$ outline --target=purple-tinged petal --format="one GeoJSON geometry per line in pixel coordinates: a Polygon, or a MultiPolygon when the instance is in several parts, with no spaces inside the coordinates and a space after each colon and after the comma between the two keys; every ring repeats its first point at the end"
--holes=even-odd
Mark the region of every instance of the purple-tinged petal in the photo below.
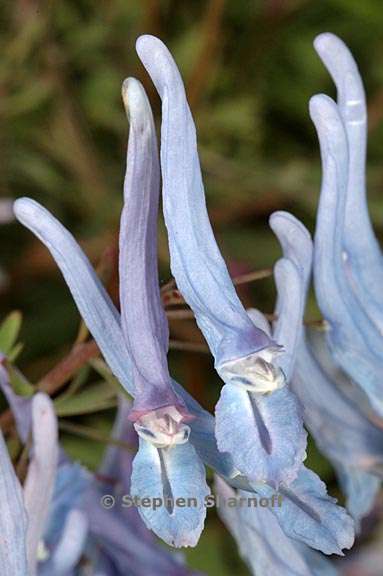
{"type": "Polygon", "coordinates": [[[343,493],[346,495],[346,507],[353,518],[355,522],[356,529],[359,533],[360,527],[360,520],[370,512],[375,502],[378,493],[380,489],[382,480],[376,476],[362,470],[348,466],[338,465],[336,468],[337,473],[343,493]]]}
{"type": "Polygon", "coordinates": [[[271,327],[269,322],[262,312],[257,309],[253,308],[249,308],[248,310],[247,308],[247,313],[250,318],[256,327],[257,327],[262,330],[271,338],[271,327]]]}
{"type": "Polygon", "coordinates": [[[343,236],[344,248],[354,280],[353,285],[360,301],[369,313],[372,321],[376,322],[383,332],[382,292],[380,288],[383,284],[383,255],[373,231],[367,208],[365,174],[367,127],[367,113],[364,88],[356,63],[350,51],[341,39],[330,33],[325,33],[318,36],[314,42],[315,49],[335,82],[337,89],[338,108],[344,123],[347,136],[349,152],[347,195],[343,236]]]}
{"type": "Polygon", "coordinates": [[[241,556],[248,564],[253,574],[259,576],[311,576],[315,575],[296,548],[294,541],[287,537],[281,528],[276,517],[266,507],[260,510],[256,507],[242,507],[237,499],[243,496],[248,497],[248,493],[236,492],[229,487],[222,479],[216,477],[215,484],[219,505],[217,509],[219,516],[237,543],[241,556]]]}
{"type": "Polygon", "coordinates": [[[1,430],[0,431],[0,533],[1,537],[0,552],[0,572],[2,576],[24,576],[29,573],[27,567],[26,544],[27,518],[24,506],[22,491],[17,477],[14,471],[1,430]]]}
{"type": "Polygon", "coordinates": [[[254,482],[267,482],[277,487],[282,482],[288,484],[296,477],[304,457],[306,444],[306,434],[303,429],[302,424],[301,407],[294,394],[285,386],[269,394],[262,395],[250,392],[234,384],[227,384],[222,389],[220,398],[216,406],[216,435],[219,450],[229,452],[232,456],[234,464],[239,471],[254,482]]]}
{"type": "Polygon", "coordinates": [[[120,292],[122,329],[129,347],[133,362],[133,377],[136,394],[131,418],[138,418],[147,412],[168,406],[180,405],[181,410],[185,410],[184,405],[175,394],[172,388],[167,362],[168,334],[166,326],[167,322],[161,303],[159,287],[157,259],[157,226],[160,184],[159,165],[155,128],[150,105],[142,85],[136,79],[130,78],[124,82],[122,93],[130,124],[127,166],[124,187],[124,205],[121,218],[120,231],[120,292]]]}
{"type": "Polygon", "coordinates": [[[131,481],[131,493],[133,497],[139,497],[142,503],[144,498],[149,498],[149,506],[140,505],[139,512],[146,525],[168,544],[175,547],[190,546],[196,546],[203,528],[206,514],[205,499],[210,492],[205,480],[205,469],[190,442],[179,444],[169,448],[156,448],[150,443],[140,438],[139,449],[133,463],[133,471],[131,481]]]}
{"type": "MultiPolygon", "coordinates": [[[[342,548],[350,549],[354,541],[354,524],[352,519],[343,508],[336,504],[336,500],[328,495],[324,484],[316,474],[302,465],[300,472],[296,480],[289,487],[280,487],[279,494],[283,496],[282,506],[273,506],[271,510],[277,518],[286,535],[326,554],[337,554],[342,555],[342,548]]],[[[260,495],[270,498],[274,493],[273,489],[266,485],[252,485],[260,495]]]]}
{"type": "Polygon", "coordinates": [[[310,112],[317,129],[321,147],[323,177],[317,221],[314,257],[314,277],[317,299],[322,312],[330,324],[328,335],[328,342],[335,359],[340,365],[365,391],[378,413],[383,414],[381,371],[383,364],[381,358],[381,336],[360,306],[351,289],[344,271],[342,235],[344,216],[344,207],[347,179],[347,142],[343,124],[336,105],[330,98],[322,95],[312,98],[310,105],[310,112]]]}
{"type": "Polygon", "coordinates": [[[31,397],[23,397],[15,393],[10,383],[8,373],[4,364],[5,358],[0,356],[0,387],[7,401],[14,416],[18,434],[23,443],[27,441],[31,426],[31,397]]]}
{"type": "Polygon", "coordinates": [[[32,406],[32,426],[33,452],[24,486],[24,499],[28,517],[27,548],[29,572],[31,576],[36,574],[37,553],[39,542],[43,536],[45,524],[48,518],[49,508],[53,492],[57,468],[58,454],[58,441],[57,420],[52,402],[48,396],[42,393],[34,395],[32,406]]]}
{"type": "Polygon", "coordinates": [[[176,65],[169,51],[159,39],[147,35],[139,38],[136,46],[138,54],[153,81],[162,100],[161,161],[163,185],[163,198],[165,221],[168,230],[171,261],[171,268],[179,289],[190,306],[215,358],[216,366],[230,360],[256,352],[273,344],[265,333],[254,327],[241,304],[215,240],[208,216],[198,156],[194,122],[187,102],[184,87],[176,65]]]}
{"type": "Polygon", "coordinates": [[[134,393],[130,371],[131,364],[121,328],[119,315],[110,298],[94,271],[87,258],[71,234],[44,208],[36,202],[27,198],[17,199],[14,205],[15,214],[18,220],[29,229],[44,243],[51,253],[62,273],[83,318],[93,336],[97,342],[105,358],[114,374],[130,394],[134,393]]]}

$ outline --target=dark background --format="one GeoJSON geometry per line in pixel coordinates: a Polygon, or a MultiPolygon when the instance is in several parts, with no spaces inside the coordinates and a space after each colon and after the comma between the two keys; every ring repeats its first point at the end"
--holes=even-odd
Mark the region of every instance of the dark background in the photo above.
{"type": "MultiPolygon", "coordinates": [[[[319,91],[335,96],[334,88],[311,43],[319,32],[330,31],[340,35],[354,52],[364,78],[369,102],[368,198],[373,221],[380,238],[383,232],[383,9],[381,0],[351,0],[187,1],[159,0],[59,1],[15,0],[0,2],[0,195],[5,198],[29,195],[47,206],[75,235],[107,283],[114,297],[117,293],[116,250],[128,127],[120,96],[121,85],[125,76],[136,75],[146,85],[159,122],[159,101],[134,51],[135,38],[144,32],[158,35],[169,46],[181,70],[197,127],[209,209],[216,235],[233,276],[271,267],[281,252],[267,222],[273,210],[285,209],[294,213],[313,232],[320,184],[320,166],[317,139],[308,114],[308,99],[319,91]]],[[[47,250],[20,225],[13,223],[0,226],[0,260],[4,275],[1,286],[1,316],[16,308],[23,312],[21,339],[25,345],[17,363],[34,383],[67,354],[78,334],[80,320],[68,291],[47,250]]],[[[210,410],[218,396],[220,384],[213,372],[210,357],[203,351],[176,350],[169,353],[172,372],[210,410]]],[[[236,555],[234,546],[213,513],[198,548],[188,554],[193,564],[211,574],[246,574],[236,555]]],[[[244,302],[271,314],[276,293],[271,278],[241,285],[240,294],[244,302]]],[[[62,440],[72,455],[95,467],[104,445],[83,435],[65,434],[62,440]]],[[[188,348],[190,342],[204,344],[191,319],[171,320],[173,348],[188,348]]],[[[111,409],[76,417],[72,420],[107,434],[113,414],[111,409]]],[[[310,444],[309,461],[337,492],[330,467],[310,444]]],[[[170,278],[166,235],[161,225],[159,246],[161,281],[164,285],[170,278]]],[[[319,319],[312,295],[307,312],[307,322],[319,319]]]]}

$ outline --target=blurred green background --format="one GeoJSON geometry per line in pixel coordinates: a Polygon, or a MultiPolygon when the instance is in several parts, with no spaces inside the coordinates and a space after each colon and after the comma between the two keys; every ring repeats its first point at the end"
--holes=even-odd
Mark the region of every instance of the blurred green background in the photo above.
{"type": "MultiPolygon", "coordinates": [[[[131,75],[140,78],[148,90],[159,124],[159,101],[134,51],[135,38],[144,32],[158,35],[168,45],[179,65],[196,122],[209,209],[216,235],[233,276],[272,266],[281,251],[268,226],[268,216],[276,209],[290,210],[313,231],[320,184],[320,167],[317,139],[308,114],[308,99],[319,91],[335,96],[334,87],[311,45],[316,34],[329,30],[341,36],[354,52],[365,82],[369,102],[368,199],[377,234],[383,236],[383,32],[382,0],[238,0],[234,1],[214,0],[102,0],[95,2],[83,0],[2,0],[0,7],[0,195],[5,198],[29,195],[44,204],[74,233],[116,297],[118,289],[116,254],[128,127],[120,96],[122,80],[131,75]]],[[[3,270],[0,307],[2,317],[13,308],[23,311],[21,338],[24,345],[18,364],[33,383],[39,380],[67,354],[78,336],[79,317],[61,276],[45,248],[20,226],[14,223],[0,226],[1,265],[3,270]]],[[[197,549],[187,553],[192,565],[213,574],[248,574],[236,555],[234,545],[213,513],[197,549]]],[[[218,396],[220,386],[206,352],[174,350],[170,354],[172,372],[210,410],[218,396]]],[[[104,448],[101,442],[67,432],[62,438],[70,453],[94,468],[104,448]]],[[[242,300],[271,314],[275,293],[271,278],[240,286],[242,300]]],[[[199,346],[203,342],[191,319],[170,320],[174,348],[187,348],[191,341],[199,346]]],[[[71,420],[107,434],[113,414],[110,401],[88,415],[74,414],[71,420]]],[[[163,285],[170,280],[166,235],[162,225],[160,232],[160,272],[163,285]]],[[[331,483],[332,471],[312,446],[308,456],[314,468],[331,483]]],[[[319,318],[312,295],[307,312],[308,321],[319,318]]]]}

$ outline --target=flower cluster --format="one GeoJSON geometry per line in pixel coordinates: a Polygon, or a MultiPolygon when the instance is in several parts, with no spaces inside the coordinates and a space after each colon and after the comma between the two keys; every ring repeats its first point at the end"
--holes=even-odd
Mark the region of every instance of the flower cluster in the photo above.
{"type": "Polygon", "coordinates": [[[196,545],[203,530],[211,487],[206,480],[206,466],[215,472],[214,490],[221,503],[252,496],[270,499],[281,497],[282,505],[265,508],[220,505],[217,511],[238,544],[240,552],[256,576],[333,575],[342,567],[325,557],[352,547],[355,527],[371,507],[382,477],[383,437],[382,375],[383,371],[383,259],[370,225],[365,196],[366,109],[363,88],[355,63],[342,41],[329,33],[318,36],[314,45],[338,87],[338,103],[323,95],[313,97],[309,109],[318,133],[322,155],[323,177],[314,243],[304,225],[288,212],[274,212],[269,223],[284,253],[273,267],[277,298],[272,325],[259,310],[246,310],[239,299],[215,239],[208,216],[198,154],[195,128],[180,74],[169,51],[159,39],[146,35],[137,40],[137,53],[163,101],[160,154],[150,104],[141,83],[131,77],[123,83],[122,94],[130,126],[119,241],[120,311],[116,307],[74,237],[43,207],[28,197],[14,203],[15,217],[46,245],[61,271],[81,315],[115,377],[123,388],[113,433],[116,443],[108,449],[99,471],[94,475],[69,460],[57,440],[57,418],[50,398],[40,392],[29,398],[18,397],[9,382],[6,356],[0,366],[0,384],[14,414],[20,437],[30,450],[30,462],[23,489],[13,469],[4,441],[0,441],[0,573],[5,576],[46,575],[191,575],[181,557],[156,544],[153,533],[174,548],[196,545]],[[213,417],[170,375],[167,360],[169,335],[167,319],[161,302],[157,264],[157,221],[161,189],[172,271],[178,289],[191,309],[214,359],[214,366],[223,384],[213,417]],[[335,468],[348,499],[347,510],[339,506],[317,474],[305,466],[307,436],[304,423],[335,468]],[[304,329],[303,317],[312,268],[317,300],[326,323],[324,331],[304,329]],[[117,499],[123,494],[165,502],[164,506],[102,509],[99,499],[106,493],[117,499]],[[193,506],[176,506],[180,500],[196,502],[193,506]],[[133,455],[117,443],[130,444],[133,455]]]}

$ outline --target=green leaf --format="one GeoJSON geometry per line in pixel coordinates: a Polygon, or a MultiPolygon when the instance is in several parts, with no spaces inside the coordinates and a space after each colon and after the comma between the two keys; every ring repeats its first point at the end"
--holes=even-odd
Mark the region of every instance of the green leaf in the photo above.
{"type": "Polygon", "coordinates": [[[7,316],[0,326],[0,351],[6,355],[10,353],[12,349],[16,342],[21,327],[22,319],[22,314],[18,311],[13,311],[7,316]]]}
{"type": "Polygon", "coordinates": [[[62,417],[65,416],[71,416],[85,414],[99,411],[114,407],[116,406],[116,392],[104,383],[106,382],[99,382],[87,386],[77,394],[69,397],[65,394],[57,398],[54,403],[57,415],[62,417]]]}
{"type": "Polygon", "coordinates": [[[18,395],[28,397],[32,396],[35,392],[35,388],[18,369],[10,364],[8,364],[7,367],[8,372],[11,386],[14,392],[18,395]]]}

